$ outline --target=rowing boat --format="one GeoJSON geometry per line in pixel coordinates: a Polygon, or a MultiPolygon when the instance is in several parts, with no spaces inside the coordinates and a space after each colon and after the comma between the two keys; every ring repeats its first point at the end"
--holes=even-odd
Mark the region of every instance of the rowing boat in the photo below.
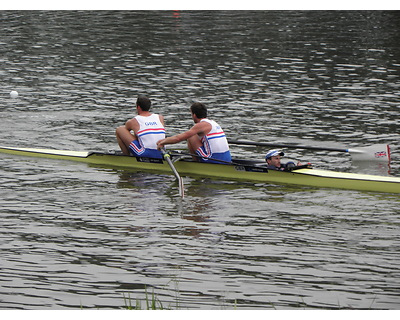
{"type": "MultiPolygon", "coordinates": [[[[400,177],[395,177],[339,172],[301,167],[295,168],[291,171],[282,171],[268,170],[265,166],[265,162],[235,159],[229,164],[221,164],[199,163],[181,155],[170,154],[175,168],[181,175],[190,176],[197,176],[231,180],[238,180],[252,182],[263,182],[281,184],[288,184],[317,187],[393,193],[400,193],[400,177]]],[[[116,152],[86,152],[48,149],[24,148],[16,148],[0,146],[0,152],[14,155],[27,156],[84,162],[94,165],[116,168],[125,168],[162,173],[173,173],[170,165],[164,160],[126,156],[116,152]]]]}

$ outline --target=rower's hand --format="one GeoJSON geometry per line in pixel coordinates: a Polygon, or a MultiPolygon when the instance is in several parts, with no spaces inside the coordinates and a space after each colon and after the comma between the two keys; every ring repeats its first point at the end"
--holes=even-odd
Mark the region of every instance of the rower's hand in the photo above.
{"type": "Polygon", "coordinates": [[[160,150],[166,146],[163,144],[163,141],[166,139],[162,139],[162,140],[157,141],[156,145],[157,143],[157,149],[160,150]]]}

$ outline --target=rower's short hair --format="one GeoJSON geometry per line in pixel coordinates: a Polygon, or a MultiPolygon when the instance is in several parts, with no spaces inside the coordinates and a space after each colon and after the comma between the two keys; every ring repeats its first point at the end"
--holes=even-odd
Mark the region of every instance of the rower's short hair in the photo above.
{"type": "Polygon", "coordinates": [[[207,117],[207,109],[205,105],[201,103],[197,102],[195,103],[193,103],[190,108],[191,112],[197,116],[197,118],[202,119],[207,117]]]}
{"type": "Polygon", "coordinates": [[[145,96],[138,96],[136,103],[137,106],[140,106],[143,111],[149,111],[151,106],[151,102],[149,98],[145,96]]]}

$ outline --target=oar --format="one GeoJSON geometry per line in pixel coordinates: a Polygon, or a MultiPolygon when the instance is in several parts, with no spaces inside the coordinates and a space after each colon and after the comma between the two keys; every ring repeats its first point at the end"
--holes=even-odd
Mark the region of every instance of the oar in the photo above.
{"type": "Polygon", "coordinates": [[[262,146],[284,148],[292,148],[313,150],[324,151],[328,151],[347,152],[352,156],[354,160],[359,161],[385,161],[390,163],[390,146],[385,144],[376,144],[368,147],[350,148],[349,149],[328,147],[309,146],[290,144],[269,143],[263,142],[242,141],[234,140],[227,141],[231,144],[245,145],[262,146]]]}
{"type": "Polygon", "coordinates": [[[162,155],[163,153],[163,158],[167,161],[170,167],[178,181],[179,187],[179,194],[183,200],[184,196],[184,188],[183,181],[178,172],[173,164],[169,153],[167,153],[165,149],[161,149],[162,155]]]}

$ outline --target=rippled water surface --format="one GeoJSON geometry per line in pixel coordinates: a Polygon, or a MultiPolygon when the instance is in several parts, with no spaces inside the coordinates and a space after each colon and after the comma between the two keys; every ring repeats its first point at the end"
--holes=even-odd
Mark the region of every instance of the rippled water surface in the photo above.
{"type": "MultiPolygon", "coordinates": [[[[165,307],[175,309],[339,309],[399,309],[400,303],[400,200],[398,195],[240,182],[218,181],[185,177],[186,199],[179,200],[177,186],[172,176],[92,167],[85,164],[45,159],[17,157],[3,154],[0,158],[0,241],[1,255],[0,280],[0,309],[116,309],[125,307],[124,296],[144,300],[146,290],[155,294],[165,307]]],[[[230,138],[258,141],[297,142],[308,145],[352,147],[381,143],[390,143],[393,152],[391,165],[354,163],[349,156],[334,152],[313,152],[302,150],[285,150],[289,157],[326,169],[400,176],[399,104],[400,100],[400,15],[398,11],[311,11],[226,11],[147,11],[133,12],[83,11],[1,11],[0,59],[1,63],[0,140],[2,145],[80,150],[108,150],[117,148],[113,130],[134,115],[133,105],[138,94],[146,94],[153,100],[153,111],[164,114],[170,136],[191,126],[188,108],[193,101],[200,101],[208,104],[210,116],[221,124],[230,138]],[[9,97],[11,89],[20,92],[17,100],[9,97]]],[[[254,147],[232,146],[232,154],[242,157],[262,158],[266,150],[254,147]]]]}

